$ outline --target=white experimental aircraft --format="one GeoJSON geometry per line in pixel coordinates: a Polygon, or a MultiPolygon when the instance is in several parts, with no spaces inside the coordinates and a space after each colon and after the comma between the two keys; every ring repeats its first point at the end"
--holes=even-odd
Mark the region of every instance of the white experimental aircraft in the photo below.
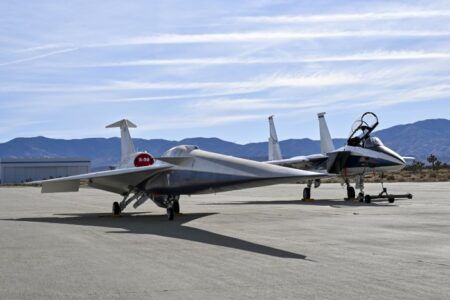
{"type": "Polygon", "coordinates": [[[102,171],[37,182],[32,182],[42,184],[42,193],[67,192],[77,192],[82,181],[87,183],[91,187],[119,194],[123,197],[123,201],[113,203],[113,214],[118,215],[134,200],[133,208],[137,208],[150,198],[158,206],[167,209],[168,220],[173,220],[174,214],[180,211],[179,201],[180,195],[203,194],[284,183],[305,182],[327,176],[320,173],[292,169],[200,150],[198,146],[188,145],[182,145],[174,147],[165,152],[161,157],[157,158],[146,152],[136,152],[128,129],[137,126],[127,120],[121,120],[106,127],[108,128],[119,127],[121,131],[121,161],[115,170],[102,171]]]}

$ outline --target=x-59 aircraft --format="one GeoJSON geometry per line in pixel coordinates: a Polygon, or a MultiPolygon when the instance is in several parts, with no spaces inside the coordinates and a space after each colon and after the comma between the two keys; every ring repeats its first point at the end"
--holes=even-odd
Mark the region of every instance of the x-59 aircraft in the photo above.
{"type": "MultiPolygon", "coordinates": [[[[373,112],[366,112],[353,125],[348,139],[346,145],[338,149],[335,149],[329,130],[324,117],[325,113],[319,113],[318,115],[320,130],[320,139],[321,153],[304,156],[299,156],[286,159],[282,158],[281,152],[273,120],[273,115],[269,117],[270,136],[269,139],[269,160],[267,163],[300,169],[331,173],[339,175],[343,180],[347,187],[347,199],[355,199],[355,190],[350,184],[350,178],[355,178],[356,188],[360,189],[357,199],[366,203],[370,203],[372,199],[383,198],[387,199],[392,203],[395,199],[404,197],[411,198],[412,194],[398,195],[387,194],[387,190],[383,187],[383,191],[378,196],[364,195],[364,175],[368,173],[378,173],[383,174],[386,172],[398,171],[404,168],[406,164],[405,159],[412,159],[408,157],[403,157],[383,144],[379,138],[370,135],[378,125],[378,118],[373,112]]],[[[320,186],[320,179],[310,180],[303,191],[303,199],[310,199],[311,195],[311,188],[313,184],[316,188],[320,186]]]]}
{"type": "Polygon", "coordinates": [[[129,128],[137,127],[131,122],[124,119],[108,126],[106,128],[119,127],[121,131],[121,161],[116,170],[102,171],[37,182],[42,184],[42,193],[65,192],[75,192],[79,190],[81,181],[86,182],[89,186],[121,195],[124,199],[120,202],[114,202],[112,209],[114,215],[119,215],[131,202],[135,201],[132,207],[137,208],[150,198],[159,207],[166,208],[168,219],[173,220],[174,214],[180,211],[179,199],[181,195],[204,194],[284,183],[305,182],[326,176],[324,174],[282,167],[201,150],[197,146],[189,145],[177,146],[166,151],[161,157],[157,158],[146,152],[136,152],[129,132],[129,128]]]}

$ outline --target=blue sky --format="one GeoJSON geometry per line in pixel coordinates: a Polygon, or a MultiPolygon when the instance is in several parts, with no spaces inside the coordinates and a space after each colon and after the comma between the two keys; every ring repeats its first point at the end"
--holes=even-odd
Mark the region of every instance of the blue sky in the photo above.
{"type": "Polygon", "coordinates": [[[42,1],[1,1],[0,9],[0,143],[16,137],[42,135],[57,138],[107,137],[119,135],[113,130],[104,129],[105,125],[122,118],[128,118],[140,126],[132,132],[134,137],[177,139],[201,136],[215,136],[240,143],[267,140],[267,116],[274,114],[280,139],[318,136],[317,112],[326,111],[331,132],[334,137],[345,137],[355,119],[369,109],[380,116],[380,128],[430,118],[450,118],[450,1],[301,1],[297,0],[209,1],[42,1]]]}

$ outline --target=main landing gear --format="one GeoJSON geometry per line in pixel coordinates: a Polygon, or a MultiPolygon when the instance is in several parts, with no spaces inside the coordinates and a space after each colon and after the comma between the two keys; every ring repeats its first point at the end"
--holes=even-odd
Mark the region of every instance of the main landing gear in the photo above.
{"type": "Polygon", "coordinates": [[[345,180],[345,184],[347,188],[347,198],[344,199],[347,200],[351,200],[362,201],[364,198],[364,179],[363,175],[360,175],[355,178],[356,185],[355,183],[355,187],[356,188],[352,187],[350,184],[350,181],[347,177],[345,180]],[[357,196],[356,198],[356,195],[355,189],[359,189],[360,191],[357,196]]]}
{"type": "Polygon", "coordinates": [[[344,199],[347,200],[354,200],[355,198],[356,193],[355,192],[355,188],[354,188],[350,185],[350,181],[347,177],[345,180],[345,182],[347,193],[347,198],[344,199]]]}
{"type": "Polygon", "coordinates": [[[303,200],[310,200],[311,198],[311,187],[307,186],[309,187],[305,187],[303,190],[303,200]]]}
{"type": "Polygon", "coordinates": [[[167,206],[166,210],[167,212],[167,216],[168,220],[172,221],[174,218],[175,214],[179,214],[180,212],[180,207],[179,200],[180,196],[178,195],[168,195],[167,198],[167,206]]]}
{"type": "Polygon", "coordinates": [[[124,209],[132,202],[135,201],[133,205],[134,208],[137,208],[149,199],[152,199],[154,203],[160,207],[165,208],[167,214],[168,220],[173,220],[175,215],[180,213],[180,205],[179,203],[180,195],[148,195],[147,193],[140,191],[136,191],[133,196],[130,197],[130,193],[124,196],[124,199],[120,202],[114,202],[112,206],[112,212],[114,216],[119,216],[124,209]]]}
{"type": "Polygon", "coordinates": [[[355,199],[355,189],[353,187],[349,185],[348,187],[347,185],[347,196],[346,200],[351,200],[355,199]]]}
{"type": "Polygon", "coordinates": [[[119,216],[121,212],[122,211],[118,202],[114,202],[112,206],[112,212],[114,216],[119,216]]]}
{"type": "Polygon", "coordinates": [[[134,208],[137,208],[149,199],[149,196],[144,192],[140,191],[136,191],[133,196],[130,197],[131,192],[125,195],[123,199],[120,203],[118,202],[114,202],[112,207],[112,211],[114,216],[119,216],[124,209],[132,202],[135,201],[133,205],[134,208]]]}
{"type": "Polygon", "coordinates": [[[319,187],[321,183],[320,179],[313,180],[315,181],[309,180],[307,183],[307,188],[306,186],[303,190],[303,196],[302,200],[305,201],[311,200],[311,188],[314,182],[314,188],[318,188],[319,187]]]}

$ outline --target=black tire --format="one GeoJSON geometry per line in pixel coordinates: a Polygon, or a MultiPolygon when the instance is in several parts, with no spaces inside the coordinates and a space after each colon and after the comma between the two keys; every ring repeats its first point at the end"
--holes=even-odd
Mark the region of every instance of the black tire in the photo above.
{"type": "Polygon", "coordinates": [[[114,202],[112,208],[112,212],[114,216],[116,216],[120,215],[121,211],[121,210],[120,206],[118,202],[114,202]]]}
{"type": "Polygon", "coordinates": [[[303,199],[306,200],[310,199],[311,197],[311,189],[307,187],[303,189],[303,199]]]}
{"type": "Polygon", "coordinates": [[[371,203],[371,197],[368,195],[367,194],[364,198],[364,202],[368,204],[371,203]]]}
{"type": "Polygon", "coordinates": [[[174,201],[173,206],[174,212],[178,214],[180,213],[180,206],[179,201],[174,201]]]}
{"type": "Polygon", "coordinates": [[[388,198],[388,202],[390,203],[394,203],[395,199],[396,198],[388,198]]]}
{"type": "Polygon", "coordinates": [[[174,215],[175,213],[173,207],[169,207],[168,209],[167,207],[167,216],[169,221],[172,221],[174,219],[174,215]]]}
{"type": "Polygon", "coordinates": [[[347,198],[350,199],[355,199],[355,189],[353,187],[349,186],[347,188],[347,198]]]}

